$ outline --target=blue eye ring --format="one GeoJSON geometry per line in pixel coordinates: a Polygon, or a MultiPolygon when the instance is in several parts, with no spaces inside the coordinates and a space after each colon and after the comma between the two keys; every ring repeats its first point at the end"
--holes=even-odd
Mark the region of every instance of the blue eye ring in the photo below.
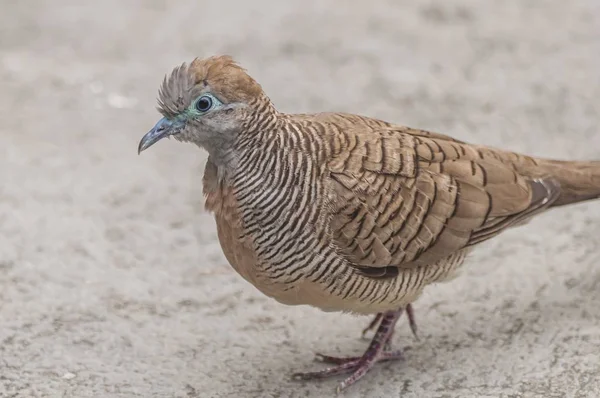
{"type": "Polygon", "coordinates": [[[214,103],[213,98],[207,95],[202,95],[204,96],[199,97],[195,104],[195,109],[200,112],[203,113],[208,111],[213,107],[214,103]]]}

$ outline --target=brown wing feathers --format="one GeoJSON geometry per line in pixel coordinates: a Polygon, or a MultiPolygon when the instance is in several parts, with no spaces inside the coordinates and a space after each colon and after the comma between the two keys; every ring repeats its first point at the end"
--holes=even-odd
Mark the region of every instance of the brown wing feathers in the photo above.
{"type": "Polygon", "coordinates": [[[421,135],[411,135],[402,131],[386,131],[376,134],[348,136],[341,140],[352,144],[352,149],[344,151],[330,163],[332,185],[338,202],[343,204],[333,216],[331,227],[340,250],[362,273],[375,277],[396,276],[396,267],[411,267],[432,263],[461,249],[491,238],[507,228],[526,219],[556,200],[559,190],[558,184],[550,179],[531,179],[517,173],[510,163],[458,142],[421,135]]]}

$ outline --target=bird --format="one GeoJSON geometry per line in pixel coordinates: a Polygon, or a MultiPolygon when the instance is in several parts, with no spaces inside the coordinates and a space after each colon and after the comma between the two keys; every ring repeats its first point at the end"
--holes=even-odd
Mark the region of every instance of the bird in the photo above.
{"type": "Polygon", "coordinates": [[[600,198],[600,161],[576,161],[545,159],[459,140],[440,133],[405,126],[362,115],[331,112],[291,114],[279,111],[260,85],[238,62],[228,55],[212,55],[175,66],[159,87],[157,108],[163,117],[139,141],[138,154],[166,137],[194,144],[208,153],[202,183],[206,210],[214,215],[219,242],[226,259],[240,276],[267,296],[285,305],[308,305],[325,311],[374,316],[366,331],[377,329],[364,354],[357,357],[335,357],[317,354],[319,359],[332,365],[328,368],[293,375],[296,380],[312,380],[344,375],[337,388],[339,392],[358,382],[378,362],[403,358],[403,351],[392,348],[391,340],[397,320],[406,312],[412,331],[416,333],[413,305],[428,285],[455,279],[468,254],[478,245],[553,208],[600,198]]]}

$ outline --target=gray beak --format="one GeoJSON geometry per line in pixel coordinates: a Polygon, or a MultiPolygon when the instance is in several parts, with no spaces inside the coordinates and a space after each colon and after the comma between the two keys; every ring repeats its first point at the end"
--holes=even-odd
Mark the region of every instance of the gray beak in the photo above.
{"type": "Polygon", "coordinates": [[[138,150],[138,154],[145,150],[160,140],[164,138],[178,133],[183,127],[184,123],[179,121],[172,121],[167,119],[163,117],[156,124],[148,133],[143,136],[139,143],[138,150]]]}

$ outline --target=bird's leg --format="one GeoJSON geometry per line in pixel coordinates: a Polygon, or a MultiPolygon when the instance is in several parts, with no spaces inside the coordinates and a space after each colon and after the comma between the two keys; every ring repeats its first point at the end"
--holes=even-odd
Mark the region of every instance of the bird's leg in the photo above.
{"type": "MultiPolygon", "coordinates": [[[[410,329],[416,339],[418,340],[417,327],[414,314],[414,310],[410,302],[405,308],[409,322],[410,329]]],[[[383,314],[378,312],[367,327],[363,329],[362,334],[363,339],[368,332],[376,328],[383,314]]]]}
{"type": "Polygon", "coordinates": [[[409,322],[409,325],[415,339],[419,340],[419,338],[417,332],[417,325],[415,319],[414,310],[412,306],[413,305],[409,303],[405,308],[409,322]]]}
{"type": "Polygon", "coordinates": [[[370,323],[369,324],[369,325],[362,330],[362,337],[364,338],[368,332],[369,332],[375,328],[376,328],[383,314],[381,313],[377,313],[370,323]]]}
{"type": "Polygon", "coordinates": [[[402,351],[398,351],[386,350],[385,348],[393,332],[394,327],[402,312],[402,310],[387,312],[383,314],[378,328],[368,348],[362,357],[337,358],[328,356],[320,355],[318,358],[326,362],[336,363],[335,366],[319,371],[304,373],[297,373],[293,375],[294,379],[301,380],[321,379],[336,375],[348,373],[353,373],[338,386],[338,392],[353,384],[361,378],[378,362],[402,358],[402,351]]]}

